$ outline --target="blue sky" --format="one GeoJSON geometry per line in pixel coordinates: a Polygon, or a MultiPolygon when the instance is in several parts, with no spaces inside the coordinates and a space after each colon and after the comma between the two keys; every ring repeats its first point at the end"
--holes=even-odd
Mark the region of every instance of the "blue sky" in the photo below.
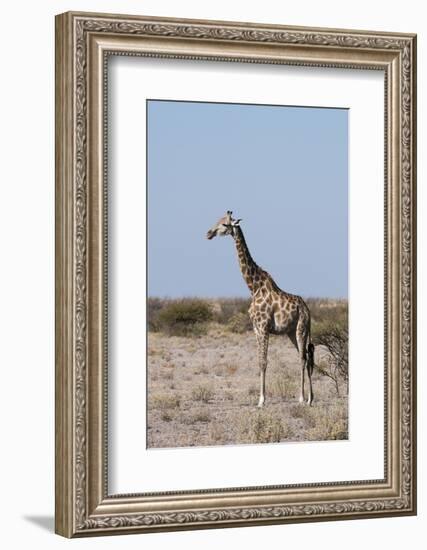
{"type": "Polygon", "coordinates": [[[149,100],[148,106],[148,295],[167,297],[196,296],[211,297],[248,296],[249,292],[240,274],[234,243],[231,237],[218,238],[208,241],[205,236],[207,230],[229,209],[242,220],[241,225],[252,256],[261,267],[269,272],[283,290],[304,296],[348,297],[348,110],[339,109],[161,101],[149,100]]]}

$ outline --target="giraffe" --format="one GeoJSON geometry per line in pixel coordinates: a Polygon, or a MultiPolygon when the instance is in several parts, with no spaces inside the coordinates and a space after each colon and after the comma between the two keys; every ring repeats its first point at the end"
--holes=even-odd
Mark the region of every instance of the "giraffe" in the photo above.
{"type": "Polygon", "coordinates": [[[307,370],[309,387],[307,404],[311,405],[313,401],[312,376],[314,364],[314,346],[311,341],[310,329],[311,325],[309,308],[301,297],[285,292],[278,287],[271,275],[258,266],[252,258],[240,226],[241,219],[233,219],[231,210],[225,214],[207,233],[206,237],[210,240],[217,236],[231,235],[235,242],[241,273],[251,293],[252,298],[249,313],[253,326],[257,342],[259,368],[260,372],[260,393],[258,407],[263,408],[265,401],[265,379],[268,360],[268,346],[270,334],[282,334],[287,335],[299,353],[301,368],[301,385],[300,402],[305,403],[305,372],[307,370]]]}

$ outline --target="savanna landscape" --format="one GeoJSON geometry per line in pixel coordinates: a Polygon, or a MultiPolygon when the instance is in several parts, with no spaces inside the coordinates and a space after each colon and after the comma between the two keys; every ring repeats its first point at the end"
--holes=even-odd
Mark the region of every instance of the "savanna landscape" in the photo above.
{"type": "Polygon", "coordinates": [[[262,409],[257,408],[259,389],[259,373],[256,341],[248,313],[249,299],[237,298],[215,299],[164,299],[151,297],[148,302],[148,335],[147,364],[148,372],[147,427],[147,447],[158,448],[269,443],[297,441],[348,440],[348,300],[309,298],[306,302],[311,312],[311,330],[315,351],[315,365],[313,375],[314,401],[311,406],[299,403],[300,381],[300,361],[296,350],[286,335],[270,336],[266,382],[266,403],[262,409]]]}

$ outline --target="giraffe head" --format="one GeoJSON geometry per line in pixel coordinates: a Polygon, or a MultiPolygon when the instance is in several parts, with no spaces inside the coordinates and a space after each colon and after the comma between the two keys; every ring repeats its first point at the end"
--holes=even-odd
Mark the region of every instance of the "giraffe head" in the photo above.
{"type": "Polygon", "coordinates": [[[241,219],[234,219],[232,216],[232,211],[227,211],[226,215],[221,218],[211,229],[209,229],[206,236],[209,240],[217,236],[223,236],[230,235],[234,236],[236,228],[239,226],[241,219]]]}

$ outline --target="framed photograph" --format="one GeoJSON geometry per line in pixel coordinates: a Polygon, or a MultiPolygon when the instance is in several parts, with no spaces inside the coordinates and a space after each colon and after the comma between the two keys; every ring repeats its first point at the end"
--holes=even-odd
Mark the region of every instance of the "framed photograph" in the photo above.
{"type": "Polygon", "coordinates": [[[69,12],[56,17],[56,533],[68,537],[406,515],[416,514],[416,36],[409,34],[325,29],[69,12]]]}

